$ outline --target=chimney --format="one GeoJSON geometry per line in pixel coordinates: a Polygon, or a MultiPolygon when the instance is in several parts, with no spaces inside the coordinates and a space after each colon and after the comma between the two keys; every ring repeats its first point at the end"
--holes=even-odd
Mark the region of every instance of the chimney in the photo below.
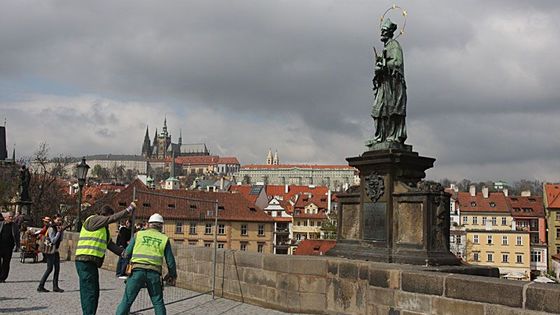
{"type": "Polygon", "coordinates": [[[221,177],[220,182],[220,190],[223,191],[224,189],[224,177],[221,177]]]}
{"type": "Polygon", "coordinates": [[[331,205],[332,207],[331,202],[331,191],[329,188],[327,195],[327,202],[328,204],[327,209],[328,213],[331,213],[331,205]]]}
{"type": "Polygon", "coordinates": [[[521,196],[524,197],[530,197],[531,195],[531,191],[529,190],[525,190],[521,192],[521,196]]]}
{"type": "Polygon", "coordinates": [[[289,191],[289,185],[287,184],[285,184],[285,188],[284,192],[286,195],[289,191]]]}
{"type": "Polygon", "coordinates": [[[488,187],[483,187],[482,189],[482,193],[484,198],[487,199],[489,195],[489,191],[488,187]]]}
{"type": "Polygon", "coordinates": [[[475,197],[476,195],[476,186],[473,184],[472,183],[469,187],[469,190],[470,196],[475,197]]]}
{"type": "Polygon", "coordinates": [[[507,188],[504,188],[503,191],[503,195],[504,193],[505,197],[508,197],[509,192],[507,188]]]}

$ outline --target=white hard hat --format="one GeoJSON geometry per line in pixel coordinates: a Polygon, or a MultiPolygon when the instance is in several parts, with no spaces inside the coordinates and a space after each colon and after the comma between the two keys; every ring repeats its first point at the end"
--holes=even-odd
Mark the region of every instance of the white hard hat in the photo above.
{"type": "Polygon", "coordinates": [[[148,221],[148,223],[159,223],[163,224],[164,222],[163,218],[160,214],[156,213],[152,215],[151,215],[148,221]]]}

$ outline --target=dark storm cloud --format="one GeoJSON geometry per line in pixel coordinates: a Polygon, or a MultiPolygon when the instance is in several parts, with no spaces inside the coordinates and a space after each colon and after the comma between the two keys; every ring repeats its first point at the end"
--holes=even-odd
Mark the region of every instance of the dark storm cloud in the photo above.
{"type": "MultiPolygon", "coordinates": [[[[19,1],[3,2],[0,7],[0,82],[35,77],[69,86],[78,94],[94,95],[119,105],[95,107],[95,98],[77,102],[89,110],[76,116],[69,104],[45,108],[56,113],[43,117],[55,123],[76,119],[97,122],[92,137],[97,133],[105,136],[97,151],[119,149],[135,154],[147,123],[159,127],[164,114],[176,119],[173,128],[183,128],[185,137],[214,143],[225,154],[238,155],[244,163],[260,162],[268,147],[277,147],[284,161],[342,163],[345,157],[358,154],[364,150],[363,143],[372,131],[371,111],[372,46],[382,49],[378,34],[379,15],[393,2],[383,1],[245,1],[130,1],[110,2],[52,1],[34,5],[19,1]],[[119,115],[115,106],[131,106],[129,102],[137,102],[137,115],[119,115]],[[118,124],[134,128],[125,141],[118,132],[118,124]],[[207,131],[217,120],[236,130],[217,128],[221,133],[207,131]],[[166,110],[146,109],[153,102],[168,104],[166,110]],[[257,134],[248,127],[262,129],[278,128],[257,134]],[[111,137],[126,144],[110,143],[111,137]]],[[[557,1],[481,1],[455,2],[435,1],[399,1],[409,11],[406,32],[400,39],[404,49],[409,97],[408,114],[410,142],[420,153],[437,157],[442,170],[472,168],[471,177],[486,176],[490,170],[478,171],[476,166],[485,163],[523,164],[518,177],[532,175],[529,165],[539,163],[554,167],[551,156],[558,155],[560,144],[549,136],[560,98],[557,79],[560,68],[556,55],[559,50],[560,27],[556,18],[560,12],[557,1]]],[[[403,20],[399,15],[390,15],[398,24],[403,20]]],[[[503,170],[496,168],[496,177],[504,177],[503,170]]],[[[0,107],[14,106],[0,102],[0,107]]]]}

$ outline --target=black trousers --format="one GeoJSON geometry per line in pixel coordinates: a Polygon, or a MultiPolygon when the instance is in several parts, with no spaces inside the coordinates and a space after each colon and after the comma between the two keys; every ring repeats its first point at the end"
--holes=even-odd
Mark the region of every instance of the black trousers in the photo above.
{"type": "Polygon", "coordinates": [[[48,277],[53,270],[54,267],[53,284],[53,289],[59,288],[58,284],[60,268],[60,256],[58,252],[56,252],[52,254],[45,254],[45,255],[47,262],[47,268],[40,281],[39,287],[44,287],[45,283],[46,282],[48,277]]]}
{"type": "Polygon", "coordinates": [[[5,281],[7,278],[9,273],[10,267],[10,263],[12,256],[13,251],[12,248],[1,248],[0,251],[0,281],[5,281]]]}

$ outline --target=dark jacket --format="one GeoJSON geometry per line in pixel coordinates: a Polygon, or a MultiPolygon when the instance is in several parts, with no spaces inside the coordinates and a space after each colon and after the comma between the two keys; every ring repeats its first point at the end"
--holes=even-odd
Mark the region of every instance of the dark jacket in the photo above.
{"type": "MultiPolygon", "coordinates": [[[[12,237],[13,235],[14,245],[10,244],[7,247],[8,244],[0,244],[0,248],[10,247],[11,245],[11,249],[12,251],[14,247],[19,247],[20,243],[20,233],[17,224],[13,223],[11,223],[12,237]]],[[[6,221],[0,221],[0,236],[1,236],[5,225],[7,225],[6,221]]]]}

